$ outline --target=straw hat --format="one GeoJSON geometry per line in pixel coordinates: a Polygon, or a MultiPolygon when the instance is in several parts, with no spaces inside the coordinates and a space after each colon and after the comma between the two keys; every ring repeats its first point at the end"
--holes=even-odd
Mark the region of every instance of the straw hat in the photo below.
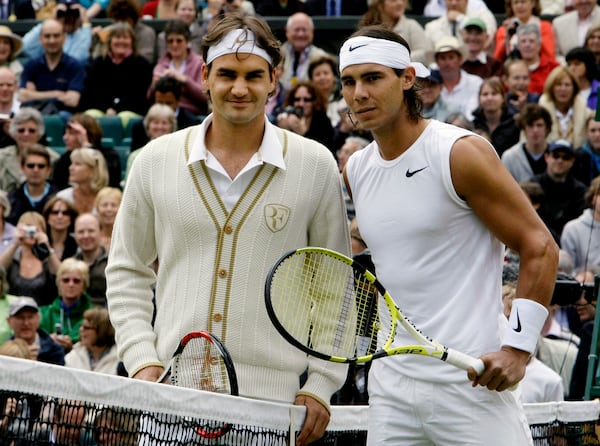
{"type": "Polygon", "coordinates": [[[21,37],[13,33],[10,28],[4,25],[0,25],[0,37],[4,37],[9,39],[12,43],[13,51],[13,56],[17,54],[21,51],[23,44],[21,37]]]}

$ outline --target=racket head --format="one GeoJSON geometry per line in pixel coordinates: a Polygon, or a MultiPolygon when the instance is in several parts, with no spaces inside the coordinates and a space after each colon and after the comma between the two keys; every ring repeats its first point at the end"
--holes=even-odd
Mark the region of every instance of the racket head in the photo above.
{"type": "MultiPolygon", "coordinates": [[[[277,261],[268,273],[265,285],[265,301],[267,312],[274,326],[287,341],[306,353],[325,360],[347,363],[369,361],[376,348],[378,331],[381,327],[378,309],[379,296],[386,294],[385,289],[369,271],[349,257],[328,249],[316,247],[307,247],[288,252],[277,261]]],[[[394,338],[395,328],[390,324],[390,339],[394,338]]],[[[384,306],[379,310],[389,314],[388,305],[384,306]]],[[[391,324],[395,321],[391,314],[387,318],[391,324]]]]}
{"type": "Polygon", "coordinates": [[[239,392],[236,373],[231,356],[219,338],[207,331],[198,331],[186,334],[181,340],[177,349],[174,354],[170,368],[170,381],[172,385],[237,396],[239,392]]]}

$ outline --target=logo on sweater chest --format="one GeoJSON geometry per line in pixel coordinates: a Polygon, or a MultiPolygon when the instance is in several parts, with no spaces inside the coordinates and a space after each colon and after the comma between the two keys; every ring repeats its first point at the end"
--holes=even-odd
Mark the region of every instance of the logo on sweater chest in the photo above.
{"type": "Polygon", "coordinates": [[[285,206],[277,204],[267,204],[264,209],[265,222],[268,228],[273,232],[277,232],[283,229],[287,224],[290,213],[290,209],[285,206]]]}

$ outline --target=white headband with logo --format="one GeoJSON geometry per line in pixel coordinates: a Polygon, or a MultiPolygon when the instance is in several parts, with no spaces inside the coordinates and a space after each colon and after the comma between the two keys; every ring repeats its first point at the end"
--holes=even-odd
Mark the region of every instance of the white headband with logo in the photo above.
{"type": "Polygon", "coordinates": [[[351,65],[362,64],[378,64],[397,69],[404,69],[411,66],[415,69],[417,77],[424,78],[428,77],[430,73],[429,69],[419,62],[411,62],[408,49],[403,45],[397,42],[385,39],[380,39],[364,36],[357,36],[349,39],[344,43],[340,51],[339,62],[339,67],[340,73],[347,67],[351,65]]]}
{"type": "Polygon", "coordinates": [[[264,49],[258,46],[253,31],[246,29],[236,29],[225,35],[219,42],[208,49],[206,64],[208,65],[218,57],[229,54],[246,53],[256,55],[266,60],[272,66],[272,59],[264,49]]]}

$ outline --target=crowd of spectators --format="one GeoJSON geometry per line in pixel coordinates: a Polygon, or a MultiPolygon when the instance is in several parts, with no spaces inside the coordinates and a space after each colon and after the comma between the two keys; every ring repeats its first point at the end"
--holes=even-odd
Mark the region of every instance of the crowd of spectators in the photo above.
{"type": "MultiPolygon", "coordinates": [[[[316,46],[313,16],[354,16],[357,26],[382,25],[400,34],[411,46],[413,59],[431,67],[431,75],[418,83],[425,116],[468,128],[489,140],[572,263],[563,272],[568,275],[600,269],[600,123],[594,120],[600,82],[600,7],[593,0],[506,0],[502,8],[500,1],[466,0],[333,0],[154,0],[141,4],[134,0],[60,0],[56,3],[37,2],[6,12],[0,7],[0,20],[35,18],[41,21],[22,37],[0,25],[0,343],[22,340],[31,359],[117,374],[114,335],[106,309],[104,270],[111,244],[111,233],[129,168],[148,140],[200,123],[210,112],[210,94],[203,88],[201,39],[214,22],[231,13],[287,17],[282,45],[283,61],[276,69],[277,82],[266,108],[271,123],[322,143],[339,162],[340,172],[350,154],[365,147],[372,139],[369,133],[357,128],[342,97],[336,54],[316,46]],[[128,140],[124,158],[103,138],[102,117],[118,117],[128,140]],[[51,140],[45,131],[48,117],[58,117],[64,125],[63,141],[51,140]],[[91,18],[110,18],[110,26],[93,27],[91,18]],[[155,19],[166,21],[159,33],[146,22],[155,19]]],[[[567,309],[553,308],[540,343],[539,361],[532,359],[526,393],[532,402],[550,398],[581,399],[581,357],[589,350],[590,312],[596,303],[583,294],[574,306],[581,310],[579,324],[568,324],[567,309]]],[[[349,221],[354,217],[350,196],[346,196],[349,221]]],[[[507,280],[506,303],[515,294],[507,280]]],[[[507,265],[515,261],[507,251],[507,265]]],[[[581,283],[591,280],[582,274],[581,283]]]]}

